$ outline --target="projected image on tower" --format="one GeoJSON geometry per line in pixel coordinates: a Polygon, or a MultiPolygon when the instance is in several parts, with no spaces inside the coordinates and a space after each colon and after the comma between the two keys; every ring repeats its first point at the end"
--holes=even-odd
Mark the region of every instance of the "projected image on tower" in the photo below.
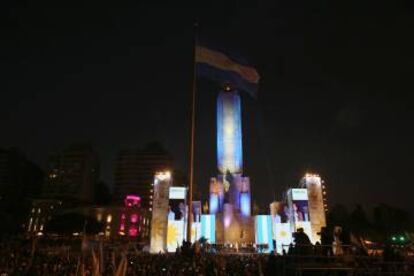
{"type": "Polygon", "coordinates": [[[217,102],[217,160],[219,171],[223,174],[228,172],[233,173],[238,173],[242,171],[242,137],[241,114],[241,103],[240,96],[234,91],[229,92],[220,93],[217,102]]]}

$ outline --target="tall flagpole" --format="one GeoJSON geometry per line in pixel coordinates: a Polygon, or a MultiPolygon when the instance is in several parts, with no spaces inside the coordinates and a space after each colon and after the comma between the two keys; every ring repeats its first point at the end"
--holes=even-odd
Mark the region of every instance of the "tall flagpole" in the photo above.
{"type": "Polygon", "coordinates": [[[198,24],[196,21],[194,24],[194,37],[193,56],[194,60],[193,61],[193,77],[191,97],[191,129],[190,146],[189,169],[189,179],[188,202],[187,227],[187,233],[186,238],[187,242],[191,242],[192,216],[193,187],[194,177],[194,153],[195,135],[195,131],[196,97],[197,86],[196,61],[196,46],[197,30],[198,24]]]}

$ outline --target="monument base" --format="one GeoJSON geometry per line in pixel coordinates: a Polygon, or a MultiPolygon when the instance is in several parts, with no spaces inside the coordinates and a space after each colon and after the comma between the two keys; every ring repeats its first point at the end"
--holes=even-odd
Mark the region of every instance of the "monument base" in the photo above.
{"type": "Polygon", "coordinates": [[[221,244],[226,245],[230,244],[234,246],[238,245],[239,246],[244,245],[248,246],[253,245],[255,241],[254,224],[254,218],[249,216],[250,217],[244,217],[239,214],[231,214],[231,216],[227,213],[216,214],[216,244],[221,244]]]}

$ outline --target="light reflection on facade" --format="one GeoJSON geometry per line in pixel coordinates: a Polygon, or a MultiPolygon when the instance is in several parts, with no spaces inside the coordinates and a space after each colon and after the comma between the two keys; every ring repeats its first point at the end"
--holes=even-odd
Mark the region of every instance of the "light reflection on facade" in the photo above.
{"type": "Polygon", "coordinates": [[[219,208],[219,198],[217,194],[210,194],[210,214],[216,214],[218,212],[219,208]]]}
{"type": "Polygon", "coordinates": [[[240,194],[240,198],[241,214],[244,216],[250,216],[251,212],[251,207],[250,196],[251,195],[246,192],[244,192],[240,194]]]}

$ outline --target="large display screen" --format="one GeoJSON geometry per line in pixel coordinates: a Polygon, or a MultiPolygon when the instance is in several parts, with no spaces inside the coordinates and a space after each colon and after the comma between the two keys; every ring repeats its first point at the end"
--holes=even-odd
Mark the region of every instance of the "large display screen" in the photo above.
{"type": "Polygon", "coordinates": [[[292,218],[295,223],[298,222],[306,222],[310,221],[309,214],[308,200],[292,200],[292,204],[291,211],[292,218]]]}
{"type": "Polygon", "coordinates": [[[184,187],[170,187],[169,194],[169,203],[168,216],[168,220],[183,220],[185,219],[186,211],[186,206],[185,202],[186,194],[186,188],[184,187]]]}
{"type": "Polygon", "coordinates": [[[271,211],[271,215],[273,223],[285,223],[289,222],[290,214],[290,212],[289,207],[285,204],[281,202],[274,202],[270,205],[271,211]]]}
{"type": "Polygon", "coordinates": [[[169,194],[169,199],[185,199],[186,197],[186,191],[187,191],[186,187],[170,187],[169,194]]]}
{"type": "Polygon", "coordinates": [[[291,189],[289,192],[289,201],[288,203],[290,211],[290,220],[294,222],[294,223],[299,222],[306,222],[310,220],[309,211],[308,200],[308,196],[307,189],[291,189]]]}
{"type": "Polygon", "coordinates": [[[296,231],[300,228],[303,228],[304,232],[311,238],[312,233],[311,228],[308,201],[308,193],[307,189],[290,189],[288,192],[288,203],[290,212],[290,216],[291,226],[292,231],[296,231]]]}
{"type": "Polygon", "coordinates": [[[307,189],[297,188],[299,189],[290,189],[291,195],[292,200],[308,200],[308,198],[307,189]]]}

